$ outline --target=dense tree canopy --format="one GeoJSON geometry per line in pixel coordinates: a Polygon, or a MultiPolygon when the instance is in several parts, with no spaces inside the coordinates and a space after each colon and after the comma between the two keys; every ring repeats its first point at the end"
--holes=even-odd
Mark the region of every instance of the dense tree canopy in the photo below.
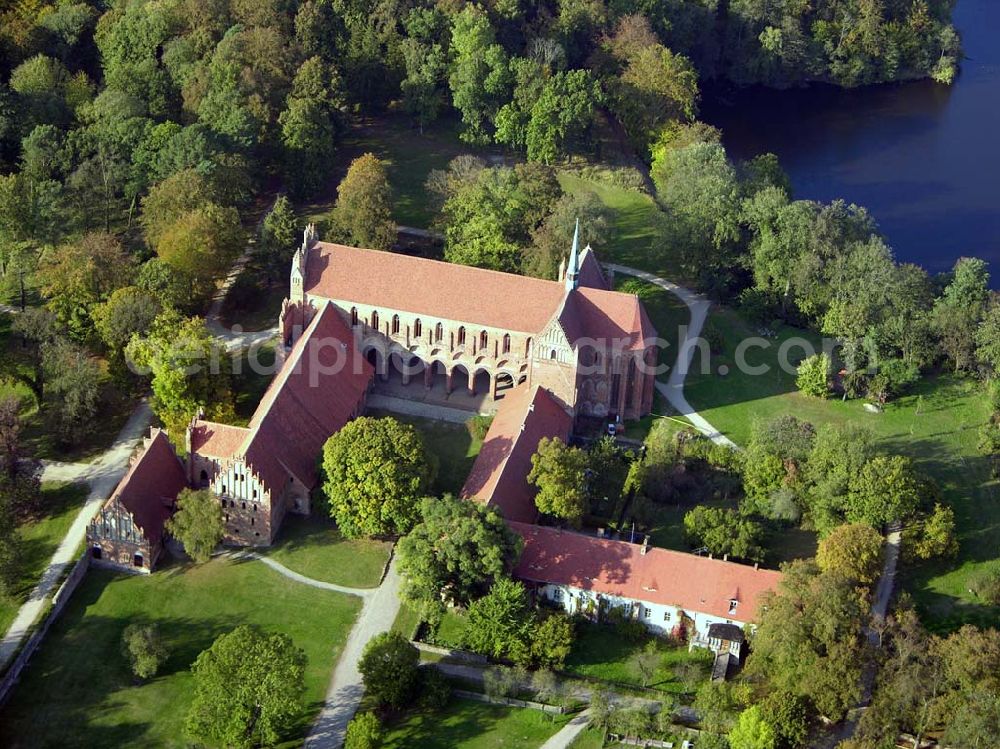
{"type": "Polygon", "coordinates": [[[542,438],[531,460],[532,464],[527,480],[539,489],[534,500],[538,510],[578,525],[588,508],[586,486],[588,462],[587,455],[581,448],[570,446],[558,438],[542,438]]]}
{"type": "Polygon", "coordinates": [[[277,743],[301,715],[306,661],[305,654],[284,634],[264,632],[245,624],[218,637],[211,647],[198,656],[191,668],[194,682],[194,696],[186,721],[187,732],[196,739],[219,745],[246,748],[277,743]]]}
{"type": "Polygon", "coordinates": [[[421,520],[406,537],[400,540],[397,550],[400,571],[405,579],[404,594],[408,599],[427,605],[445,600],[451,603],[466,605],[487,592],[495,579],[510,572],[516,560],[521,544],[517,536],[510,531],[496,512],[478,503],[447,496],[440,499],[426,497],[421,504],[421,520]]]}
{"type": "Polygon", "coordinates": [[[185,552],[196,562],[203,563],[209,560],[213,552],[222,540],[225,529],[223,522],[221,505],[216,496],[209,490],[200,490],[184,489],[177,498],[177,510],[167,521],[166,528],[184,547],[185,552]]]}
{"type": "Polygon", "coordinates": [[[420,519],[420,501],[426,494],[433,476],[433,470],[421,437],[412,426],[390,417],[377,418],[361,417],[350,422],[327,441],[323,449],[324,490],[329,501],[331,513],[343,533],[349,537],[371,537],[408,533],[420,519]]]}

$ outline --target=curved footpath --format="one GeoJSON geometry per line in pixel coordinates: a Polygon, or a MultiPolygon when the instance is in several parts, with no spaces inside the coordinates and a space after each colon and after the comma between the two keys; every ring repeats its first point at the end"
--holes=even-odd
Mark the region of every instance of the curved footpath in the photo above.
{"type": "Polygon", "coordinates": [[[666,383],[657,380],[655,384],[657,389],[678,413],[691,422],[696,429],[715,443],[738,449],[737,445],[713,426],[688,403],[683,392],[684,383],[694,354],[695,345],[711,307],[711,302],[701,295],[647,272],[625,266],[607,263],[606,267],[617,273],[633,276],[658,286],[680,298],[688,308],[691,318],[678,352],[676,363],[672,368],[666,383]]]}
{"type": "Polygon", "coordinates": [[[130,458],[136,446],[147,433],[152,417],[147,401],[143,401],[132,414],[112,445],[98,460],[89,464],[74,464],[52,463],[44,464],[43,479],[88,482],[90,490],[87,499],[49,563],[40,580],[18,612],[13,622],[0,643],[0,672],[4,669],[27,636],[67,567],[77,559],[77,550],[85,538],[87,526],[97,511],[126,472],[130,458]]]}

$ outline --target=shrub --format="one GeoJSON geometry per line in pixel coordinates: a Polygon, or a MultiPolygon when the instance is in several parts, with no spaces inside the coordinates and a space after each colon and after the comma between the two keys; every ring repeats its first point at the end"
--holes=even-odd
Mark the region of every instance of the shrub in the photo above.
{"type": "Polygon", "coordinates": [[[345,739],[344,749],[377,749],[381,742],[382,732],[380,721],[374,713],[370,712],[356,714],[348,726],[345,739]]]}
{"type": "Polygon", "coordinates": [[[831,367],[830,357],[825,354],[816,354],[807,358],[800,363],[797,372],[796,384],[798,388],[804,395],[821,398],[826,397],[829,391],[829,378],[831,367]]]}
{"type": "Polygon", "coordinates": [[[452,690],[451,684],[442,672],[433,666],[422,666],[420,670],[419,680],[420,688],[419,706],[424,709],[435,711],[443,710],[450,701],[452,690]]]}
{"type": "Polygon", "coordinates": [[[132,671],[139,679],[148,679],[154,676],[167,657],[167,652],[163,644],[157,627],[153,624],[129,624],[123,632],[122,641],[122,653],[128,660],[132,671]]]}
{"type": "Polygon", "coordinates": [[[613,626],[620,637],[626,641],[635,643],[640,642],[647,638],[649,633],[644,624],[637,619],[627,616],[623,608],[619,607],[613,607],[605,614],[605,622],[613,626]]]}
{"type": "Polygon", "coordinates": [[[497,666],[484,671],[484,686],[487,695],[496,698],[508,698],[516,695],[527,677],[527,673],[522,667],[515,667],[497,666]]]}

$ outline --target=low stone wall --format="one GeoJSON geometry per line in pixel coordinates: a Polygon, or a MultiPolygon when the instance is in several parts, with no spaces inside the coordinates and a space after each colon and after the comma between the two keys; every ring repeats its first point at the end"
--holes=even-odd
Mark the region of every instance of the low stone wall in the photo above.
{"type": "Polygon", "coordinates": [[[471,663],[484,664],[489,661],[485,656],[467,651],[453,649],[431,645],[417,640],[412,640],[411,643],[419,650],[423,652],[430,653],[455,660],[468,662],[471,663]]]}
{"type": "Polygon", "coordinates": [[[89,568],[90,556],[86,551],[75,564],[70,573],[54,594],[51,607],[40,624],[24,645],[0,681],[0,707],[6,702],[19,680],[21,674],[44,639],[52,624],[60,615],[89,568]]]}
{"type": "Polygon", "coordinates": [[[486,703],[539,710],[549,714],[555,714],[560,715],[565,714],[569,710],[565,707],[512,698],[494,697],[481,693],[458,689],[454,689],[453,694],[459,697],[486,703]]]}

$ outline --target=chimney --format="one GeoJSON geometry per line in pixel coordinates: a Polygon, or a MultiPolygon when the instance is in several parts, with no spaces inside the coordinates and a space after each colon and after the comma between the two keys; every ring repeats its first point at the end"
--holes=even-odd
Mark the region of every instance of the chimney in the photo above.
{"type": "Polygon", "coordinates": [[[709,559],[713,559],[713,553],[709,552],[708,557],[709,559]]]}
{"type": "Polygon", "coordinates": [[[723,561],[728,561],[728,553],[725,553],[723,557],[723,561]]]}
{"type": "Polygon", "coordinates": [[[758,570],[759,566],[759,563],[755,562],[754,565],[754,569],[757,570],[758,570]]]}
{"type": "Polygon", "coordinates": [[[640,552],[641,556],[645,556],[649,548],[649,540],[648,536],[646,536],[641,547],[640,552]]]}

